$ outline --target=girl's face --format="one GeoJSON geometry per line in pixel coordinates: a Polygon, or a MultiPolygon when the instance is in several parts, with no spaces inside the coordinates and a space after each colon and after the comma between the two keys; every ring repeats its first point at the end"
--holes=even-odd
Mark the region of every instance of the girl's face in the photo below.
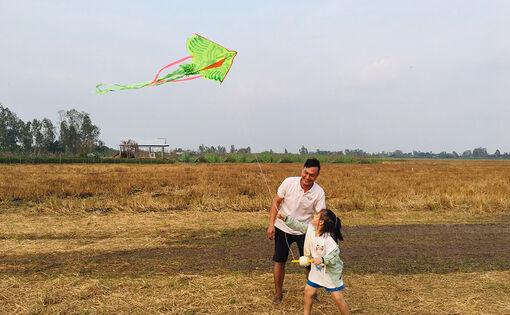
{"type": "Polygon", "coordinates": [[[320,217],[320,213],[314,213],[311,221],[312,225],[316,228],[316,230],[320,231],[324,222],[320,217]]]}

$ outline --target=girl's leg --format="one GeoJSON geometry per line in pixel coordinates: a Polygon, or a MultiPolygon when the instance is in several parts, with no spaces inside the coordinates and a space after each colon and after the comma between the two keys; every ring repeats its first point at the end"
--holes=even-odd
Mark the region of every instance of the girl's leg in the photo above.
{"type": "MultiPolygon", "coordinates": [[[[331,294],[335,303],[339,309],[342,315],[346,315],[350,314],[347,303],[346,302],[344,299],[342,291],[332,291],[331,294]]],[[[305,291],[306,293],[306,288],[305,291]]]]}
{"type": "Polygon", "coordinates": [[[317,288],[311,287],[310,285],[306,284],[305,288],[304,297],[304,315],[308,315],[311,314],[311,310],[313,301],[312,299],[313,297],[317,292],[317,288]]]}

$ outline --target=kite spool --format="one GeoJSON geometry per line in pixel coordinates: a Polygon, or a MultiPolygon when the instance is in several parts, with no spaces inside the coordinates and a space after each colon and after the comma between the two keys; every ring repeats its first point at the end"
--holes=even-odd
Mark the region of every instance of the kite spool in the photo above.
{"type": "Polygon", "coordinates": [[[302,256],[298,259],[300,260],[292,260],[292,262],[297,263],[299,263],[299,265],[305,267],[309,265],[312,261],[310,258],[309,260],[307,256],[302,256]]]}

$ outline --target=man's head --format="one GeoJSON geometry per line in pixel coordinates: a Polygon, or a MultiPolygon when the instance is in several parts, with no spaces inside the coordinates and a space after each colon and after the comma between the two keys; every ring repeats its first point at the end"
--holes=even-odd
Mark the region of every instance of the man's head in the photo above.
{"type": "Polygon", "coordinates": [[[310,188],[318,177],[319,176],[320,168],[320,163],[317,159],[313,158],[311,159],[307,159],[302,170],[301,179],[301,185],[310,188]]]}

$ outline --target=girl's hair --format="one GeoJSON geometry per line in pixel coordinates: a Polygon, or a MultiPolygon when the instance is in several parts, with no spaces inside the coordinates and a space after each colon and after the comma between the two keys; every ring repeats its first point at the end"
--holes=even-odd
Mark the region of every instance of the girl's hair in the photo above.
{"type": "Polygon", "coordinates": [[[344,240],[340,230],[341,228],[341,222],[340,220],[331,210],[327,209],[322,209],[319,213],[320,217],[321,218],[319,219],[324,221],[322,232],[322,234],[326,232],[330,234],[336,242],[344,240]]]}

